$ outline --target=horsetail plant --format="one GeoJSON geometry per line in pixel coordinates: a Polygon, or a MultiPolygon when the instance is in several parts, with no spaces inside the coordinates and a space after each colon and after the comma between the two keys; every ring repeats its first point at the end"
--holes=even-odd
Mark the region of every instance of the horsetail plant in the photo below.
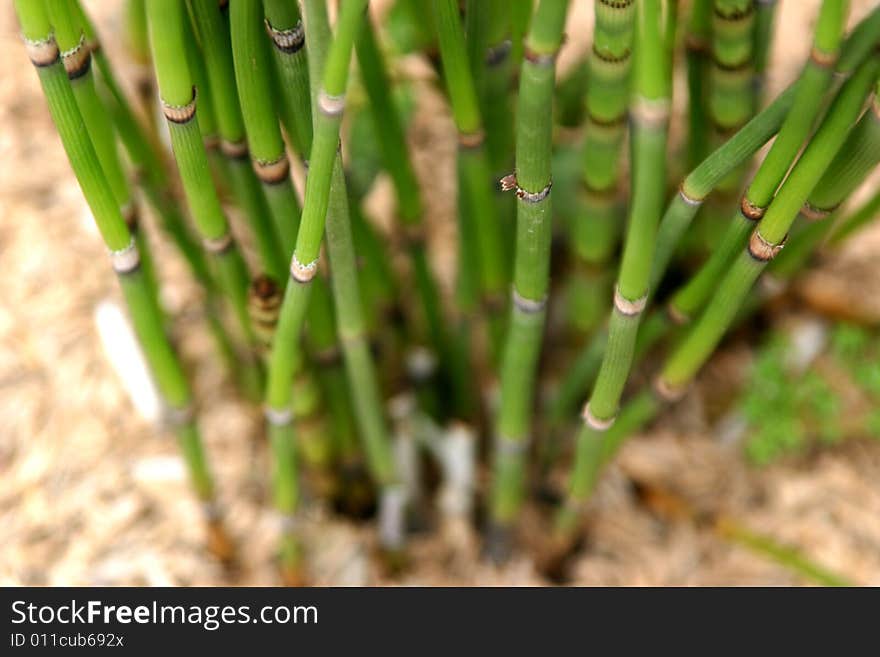
{"type": "Polygon", "coordinates": [[[246,218],[256,245],[262,271],[277,281],[284,279],[286,257],[262,186],[249,160],[249,147],[236,84],[228,23],[218,4],[209,0],[189,0],[188,4],[198,36],[207,77],[212,93],[212,105],[215,112],[220,140],[220,151],[225,159],[233,194],[246,218]]]}
{"type": "MultiPolygon", "coordinates": [[[[150,0],[147,7],[151,46],[163,111],[168,125],[172,146],[186,197],[195,225],[201,236],[203,248],[209,253],[218,270],[218,278],[236,316],[244,338],[248,345],[253,345],[254,337],[247,308],[248,270],[230,231],[214,186],[204,184],[210,179],[207,155],[198,124],[197,109],[197,89],[193,84],[187,63],[184,22],[187,18],[180,3],[169,0],[150,0]]],[[[249,352],[245,357],[248,367],[257,367],[249,352]]]]}
{"type": "Polygon", "coordinates": [[[313,93],[314,138],[306,189],[307,200],[314,175],[323,175],[324,169],[316,169],[315,160],[319,155],[321,166],[329,167],[329,177],[313,189],[315,199],[327,198],[326,233],[334,305],[348,382],[369,471],[380,490],[379,511],[379,540],[383,555],[392,569],[398,568],[403,559],[405,494],[397,476],[375,368],[366,333],[352,233],[349,200],[341,157],[335,143],[332,155],[328,152],[332,142],[339,139],[339,126],[344,108],[348,69],[354,45],[366,15],[368,0],[347,0],[342,6],[335,36],[326,51],[320,46],[331,42],[326,6],[316,0],[305,2],[306,36],[313,93]],[[320,88],[316,80],[323,80],[320,88]]]}
{"type": "Polygon", "coordinates": [[[290,175],[290,166],[273,101],[272,66],[266,41],[262,3],[249,0],[232,0],[229,9],[231,38],[236,80],[253,167],[262,183],[285,259],[293,252],[298,227],[300,210],[290,175]]]}
{"type": "Polygon", "coordinates": [[[674,398],[682,392],[711,353],[726,330],[752,284],[767,265],[782,249],[789,230],[804,202],[840,148],[862,109],[864,100],[876,82],[877,73],[880,68],[880,59],[874,54],[856,72],[835,100],[821,126],[752,233],[748,245],[737,258],[721,281],[716,293],[697,322],[667,360],[658,380],[658,387],[665,396],[674,398]]]}
{"type": "MultiPolygon", "coordinates": [[[[98,229],[109,252],[111,264],[118,279],[138,337],[166,407],[166,421],[176,435],[209,531],[209,546],[218,557],[227,561],[233,559],[233,546],[224,528],[221,509],[216,499],[214,484],[205,455],[192,407],[192,393],[179,359],[165,332],[165,320],[143,271],[136,242],[122,215],[118,201],[108,181],[79,108],[69,77],[74,73],[81,77],[91,64],[90,51],[80,48],[73,60],[69,54],[65,64],[55,36],[55,28],[43,3],[30,0],[16,0],[14,6],[20,22],[28,55],[36,68],[51,115],[72,168],[95,219],[98,229]]],[[[67,7],[52,7],[52,15],[60,16],[61,27],[71,16],[67,7]]]]}
{"type": "Polygon", "coordinates": [[[661,0],[641,0],[637,5],[633,84],[634,90],[631,111],[634,181],[627,234],[614,296],[614,303],[609,322],[609,337],[602,363],[592,392],[582,412],[584,424],[578,436],[575,462],[570,479],[567,502],[557,518],[557,528],[563,537],[572,533],[578,514],[578,507],[590,491],[589,484],[597,454],[601,452],[604,433],[613,425],[621,395],[631,367],[641,315],[646,305],[650,287],[651,260],[665,192],[666,150],[671,86],[670,69],[662,24],[664,4],[661,0]]]}
{"type": "Polygon", "coordinates": [[[515,190],[517,201],[517,240],[512,293],[511,314],[501,369],[501,398],[496,422],[494,475],[491,512],[491,519],[498,534],[499,545],[489,547],[501,551],[495,557],[503,559],[507,548],[505,534],[511,527],[520,509],[524,484],[524,457],[532,422],[533,397],[545,317],[549,282],[550,242],[552,230],[551,173],[552,127],[548,107],[552,105],[556,55],[561,43],[568,2],[561,0],[542,0],[537,9],[526,40],[517,113],[516,171],[503,179],[504,189],[515,190]]]}
{"type": "MultiPolygon", "coordinates": [[[[440,508],[444,535],[462,549],[475,499],[486,499],[486,553],[498,563],[509,557],[517,523],[527,511],[553,530],[523,542],[537,546],[538,568],[555,577],[577,543],[582,510],[602,470],[630,434],[679,399],[733,325],[749,336],[762,327],[747,320],[759,309],[783,307],[778,300],[826,244],[832,248],[876,216],[880,203],[877,192],[841,220],[837,216],[880,160],[878,100],[880,8],[874,8],[844,40],[848,1],[823,0],[814,29],[812,53],[793,82],[760,110],[773,33],[774,0],[692,0],[685,43],[689,98],[686,174],[669,199],[668,171],[681,175],[668,151],[672,78],[681,21],[676,0],[597,0],[591,52],[557,88],[556,69],[569,7],[568,0],[398,0],[385,23],[371,22],[367,0],[339,0],[333,32],[327,0],[151,0],[126,3],[132,49],[153,63],[159,98],[171,143],[129,102],[80,0],[15,0],[25,38],[66,152],[100,231],[203,509],[211,548],[221,559],[233,556],[192,409],[193,394],[174,348],[150,261],[153,222],[136,225],[138,201],[149,207],[203,289],[206,318],[244,394],[263,403],[280,577],[288,584],[304,583],[308,570],[302,508],[315,505],[362,519],[376,513],[382,565],[395,570],[404,563],[407,532],[433,525],[430,504],[440,508]],[[426,122],[421,90],[441,85],[451,111],[457,187],[434,170],[421,182],[417,148],[439,136],[443,121],[426,122]],[[696,241],[700,208],[728,199],[751,158],[775,136],[732,213],[725,210],[716,247],[708,254],[696,241]],[[445,218],[458,224],[458,272],[433,271],[427,235],[445,218]],[[255,258],[253,278],[227,222],[225,208],[247,220],[233,229],[255,258]],[[585,397],[573,450],[561,437],[585,397]],[[290,175],[299,159],[306,174],[302,208],[290,175]],[[449,186],[455,212],[439,218],[437,196],[449,186]],[[342,124],[349,92],[355,100],[350,126],[342,124]],[[565,225],[554,242],[553,211],[565,225]],[[382,214],[373,204],[390,198],[393,208],[382,214]],[[645,312],[655,294],[664,304],[645,312]],[[359,69],[350,93],[349,70],[359,69]],[[555,488],[569,474],[561,497],[555,488]]],[[[779,557],[769,543],[735,536],[736,520],[710,509],[718,535],[779,557]]]]}
{"type": "MultiPolygon", "coordinates": [[[[469,64],[464,32],[455,0],[433,0],[434,18],[436,22],[444,77],[459,137],[458,162],[458,178],[464,212],[463,222],[473,222],[472,234],[478,245],[473,259],[462,263],[467,270],[463,276],[477,276],[484,306],[488,315],[492,349],[496,351],[504,331],[502,312],[505,306],[503,294],[507,281],[507,260],[502,248],[500,226],[490,184],[491,177],[485,144],[485,136],[477,92],[469,64]]],[[[469,239],[466,230],[461,241],[469,239]]]]}
{"type": "Polygon", "coordinates": [[[735,215],[719,244],[705,265],[670,301],[670,313],[677,322],[683,323],[700,309],[713,292],[718,279],[742,249],[755,223],[761,219],[779,184],[790,168],[802,145],[809,135],[820,109],[822,99],[827,92],[843,35],[847,3],[840,0],[825,0],[820,11],[812,52],[799,81],[794,103],[797,110],[789,112],[769,152],[761,164],[743,197],[735,215]]]}
{"type": "Polygon", "coordinates": [[[635,8],[635,1],[598,0],[595,4],[595,28],[592,49],[589,58],[589,74],[586,97],[586,112],[587,122],[584,136],[582,185],[583,205],[580,214],[574,221],[572,238],[574,251],[587,267],[605,268],[612,255],[619,233],[619,197],[620,162],[630,98],[629,89],[635,8]]]}

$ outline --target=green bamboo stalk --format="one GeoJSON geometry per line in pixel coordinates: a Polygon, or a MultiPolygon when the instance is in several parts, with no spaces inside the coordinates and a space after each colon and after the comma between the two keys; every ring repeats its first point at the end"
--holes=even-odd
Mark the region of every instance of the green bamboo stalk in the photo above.
{"type": "Polygon", "coordinates": [[[772,44],[776,11],[778,4],[777,0],[755,0],[756,8],[755,23],[753,31],[753,86],[756,103],[761,104],[765,83],[766,71],[772,48],[772,44]]]}
{"type": "MultiPolygon", "coordinates": [[[[759,113],[730,139],[712,153],[683,179],[678,192],[668,205],[659,226],[653,259],[650,286],[652,292],[656,289],[664,275],[684,233],[688,230],[705,199],[720,181],[740,164],[753,155],[776,133],[792,105],[796,88],[792,86],[785,90],[766,108],[759,113]]],[[[584,347],[560,387],[563,398],[553,403],[559,405],[560,413],[565,409],[572,412],[578,399],[582,397],[592,384],[599,368],[588,353],[607,341],[608,325],[597,331],[584,347]]],[[[665,316],[651,322],[665,322],[665,316]]]]}
{"type": "Polygon", "coordinates": [[[584,262],[603,268],[612,255],[620,230],[618,194],[620,178],[620,162],[628,112],[633,26],[636,6],[633,0],[626,1],[598,0],[595,4],[595,34],[589,61],[589,75],[586,98],[587,120],[584,137],[582,184],[583,206],[581,215],[575,219],[573,238],[575,252],[584,262]]]}
{"type": "MultiPolygon", "coordinates": [[[[531,427],[538,361],[545,322],[549,275],[552,208],[551,193],[552,110],[556,55],[561,43],[568,2],[557,0],[542,0],[537,9],[526,42],[524,60],[521,72],[517,120],[516,173],[504,179],[504,187],[517,190],[517,239],[510,323],[501,369],[501,395],[495,430],[495,458],[491,507],[491,518],[502,541],[504,532],[512,526],[521,506],[524,484],[524,456],[531,427]]],[[[507,545],[489,546],[501,550],[495,557],[504,559],[507,545]]]]}
{"type": "MultiPolygon", "coordinates": [[[[338,244],[348,226],[347,207],[335,206],[328,217],[331,194],[337,203],[347,203],[341,165],[336,155],[352,48],[367,0],[347,0],[342,9],[335,39],[329,44],[329,26],[319,39],[312,34],[320,14],[327,15],[322,3],[310,2],[306,3],[306,36],[309,53],[310,78],[315,87],[320,80],[320,90],[313,99],[314,135],[310,155],[303,213],[290,268],[291,280],[286,288],[270,359],[266,404],[271,438],[278,455],[289,449],[292,454],[293,433],[291,403],[292,358],[305,322],[309,298],[317,268],[325,219],[333,217],[334,245],[338,244]],[[338,213],[345,210],[345,227],[338,225],[338,213]],[[335,182],[336,194],[330,193],[335,182]]],[[[345,307],[346,317],[339,316],[340,336],[345,352],[352,392],[367,446],[368,456],[376,479],[387,485],[393,479],[390,451],[385,433],[368,348],[356,324],[360,314],[355,265],[349,234],[347,247],[334,261],[334,279],[341,279],[352,288],[346,298],[354,307],[345,307]]],[[[283,505],[282,512],[289,514],[295,512],[297,500],[296,489],[285,488],[290,494],[275,501],[283,505]]],[[[340,300],[337,294],[337,313],[340,309],[340,300]]],[[[292,559],[288,566],[296,567],[292,559]]]]}
{"type": "Polygon", "coordinates": [[[609,326],[608,344],[593,391],[583,411],[584,425],[578,437],[577,457],[569,487],[568,502],[557,517],[557,527],[563,534],[572,531],[578,506],[589,492],[588,476],[580,462],[591,453],[600,452],[604,432],[613,425],[621,395],[632,363],[637,332],[650,289],[651,262],[665,190],[665,168],[671,80],[662,22],[664,6],[660,0],[640,0],[637,5],[634,69],[634,96],[632,104],[633,188],[630,217],[609,326]]]}
{"type": "Polygon", "coordinates": [[[379,526],[379,538],[384,554],[394,566],[398,565],[404,546],[403,523],[404,491],[398,482],[373,361],[366,336],[351,227],[348,197],[341,159],[336,150],[350,58],[354,43],[361,30],[367,5],[367,0],[347,0],[342,6],[335,37],[325,55],[323,46],[331,41],[325,5],[315,0],[305,2],[306,34],[311,80],[323,80],[322,86],[313,96],[315,122],[313,143],[306,189],[306,203],[293,268],[299,251],[299,241],[307,227],[310,191],[317,203],[326,202],[326,230],[333,296],[347,376],[370,474],[381,490],[379,526]]]}
{"type": "MultiPolygon", "coordinates": [[[[141,269],[137,246],[123,218],[116,198],[92,142],[68,77],[70,63],[64,65],[44,3],[30,0],[16,0],[15,7],[23,33],[27,52],[38,73],[51,115],[72,168],[95,219],[99,231],[109,251],[112,266],[117,275],[137,334],[158,387],[166,405],[167,421],[177,436],[197,496],[201,502],[215,553],[226,559],[232,558],[232,547],[223,529],[221,512],[215,497],[214,484],[205,456],[192,409],[192,394],[180,361],[165,333],[165,321],[141,269]]],[[[89,66],[83,55],[74,71],[89,66]]],[[[55,16],[65,7],[51,7],[55,16]]],[[[60,23],[64,27],[63,12],[60,23]]]]}
{"type": "Polygon", "coordinates": [[[134,178],[158,216],[163,230],[169,235],[206,294],[206,319],[222,360],[228,369],[234,372],[247,398],[258,399],[261,393],[259,378],[253,368],[240,368],[236,366],[236,347],[218,315],[221,304],[219,291],[204,254],[191,232],[173,197],[173,191],[165,166],[164,157],[139,120],[119,84],[109,60],[101,46],[93,24],[77,1],[76,8],[99,75],[97,79],[99,90],[109,110],[133,171],[134,178]]]}
{"type": "Polygon", "coordinates": [[[189,0],[188,4],[198,33],[208,80],[212,93],[212,106],[216,114],[221,150],[226,159],[233,195],[246,217],[257,248],[261,269],[277,281],[284,281],[286,259],[278,231],[262,185],[249,161],[249,148],[234,70],[229,24],[226,15],[213,0],[189,0]]]}
{"type": "Polygon", "coordinates": [[[281,97],[281,117],[286,131],[300,157],[307,158],[312,140],[312,120],[310,111],[304,113],[301,108],[310,106],[310,85],[304,31],[298,3],[285,0],[263,0],[266,33],[271,41],[277,79],[277,89],[281,97]]]}
{"type": "MultiPolygon", "coordinates": [[[[204,184],[210,177],[206,150],[200,132],[197,113],[197,95],[187,63],[184,22],[186,18],[183,6],[171,0],[150,0],[147,9],[153,59],[171,142],[190,212],[204,248],[218,272],[218,281],[228,299],[247,344],[252,345],[254,339],[247,308],[248,271],[231,233],[214,186],[204,184]]],[[[248,355],[245,361],[245,367],[257,367],[248,355]]]]}
{"type": "MultiPolygon", "coordinates": [[[[835,226],[839,207],[864,181],[880,162],[880,108],[875,89],[875,94],[872,104],[852,130],[820,181],[812,191],[800,212],[800,218],[808,225],[796,234],[791,244],[772,261],[765,278],[769,276],[775,279],[787,280],[805,266],[810,256],[825,239],[835,226]]],[[[837,243],[850,235],[863,222],[871,218],[876,211],[876,200],[870,199],[866,204],[841,223],[834,233],[834,239],[837,243]]]]}
{"type": "MultiPolygon", "coordinates": [[[[580,208],[572,223],[573,251],[578,260],[572,284],[581,288],[580,294],[588,294],[604,301],[610,298],[612,281],[602,274],[606,271],[621,232],[620,163],[629,104],[629,89],[635,1],[598,0],[595,4],[595,28],[593,45],[590,55],[586,102],[587,120],[584,137],[580,208]]],[[[588,317],[580,317],[579,325],[589,330],[594,326],[588,317]]]]}
{"type": "MultiPolygon", "coordinates": [[[[684,179],[677,194],[668,206],[658,231],[656,249],[654,255],[651,280],[652,289],[656,289],[668,266],[683,234],[687,230],[709,193],[715,189],[719,182],[740,164],[750,157],[776,132],[787,117],[795,99],[800,81],[787,87],[767,108],[760,112],[736,134],[710,155],[684,179]]],[[[880,8],[876,8],[859,23],[843,44],[834,74],[835,81],[832,88],[836,90],[869,55],[880,37],[880,8]]]]}
{"type": "MultiPolygon", "coordinates": [[[[872,108],[849,133],[845,141],[799,211],[802,219],[815,218],[770,263],[763,276],[765,286],[751,294],[739,311],[734,321],[738,322],[756,310],[761,300],[769,294],[774,295],[785,289],[792,279],[805,268],[831,223],[834,215],[815,214],[811,208],[813,202],[839,203],[861,183],[880,158],[877,110],[872,108]]],[[[663,394],[666,389],[661,386],[640,391],[621,409],[620,418],[607,433],[602,462],[607,462],[626,438],[656,416],[670,400],[663,394]]],[[[874,203],[874,214],[880,206],[880,193],[867,202],[866,209],[874,203]]],[[[597,473],[591,469],[593,477],[597,473]]]]}
{"type": "Polygon", "coordinates": [[[107,109],[98,96],[92,66],[91,48],[84,30],[84,23],[75,3],[70,0],[47,0],[47,10],[69,79],[81,114],[109,185],[119,205],[121,213],[133,235],[139,252],[143,275],[154,296],[158,293],[152,256],[145,234],[139,227],[139,210],[121,163],[114,130],[107,109]]]}
{"type": "MultiPolygon", "coordinates": [[[[499,223],[490,182],[491,176],[485,145],[485,137],[477,92],[469,65],[464,34],[455,0],[433,0],[434,17],[437,27],[444,77],[459,137],[458,165],[459,185],[469,220],[474,224],[473,232],[477,242],[477,263],[482,301],[488,314],[492,348],[497,351],[503,332],[501,313],[505,307],[503,292],[507,284],[506,258],[503,249],[499,223]]],[[[466,262],[465,266],[474,267],[474,262],[466,262]]]]}
{"type": "Polygon", "coordinates": [[[686,52],[688,88],[688,165],[692,170],[708,155],[709,141],[709,124],[707,104],[708,71],[711,60],[709,55],[710,51],[712,0],[694,0],[691,7],[685,46],[686,52]]]}
{"type": "Polygon", "coordinates": [[[794,161],[804,141],[808,138],[822,106],[822,100],[829,90],[845,26],[847,3],[840,0],[824,0],[816,28],[813,51],[800,79],[792,111],[788,114],[771,149],[757,171],[721,241],[704,266],[670,301],[670,311],[679,323],[683,323],[700,310],[705,302],[713,293],[720,277],[743,248],[755,223],[761,219],[777,188],[794,161]]]}
{"type": "Polygon", "coordinates": [[[273,99],[273,71],[265,37],[262,4],[253,0],[231,0],[229,11],[233,60],[239,97],[253,165],[268,201],[276,231],[280,238],[285,259],[293,253],[299,222],[300,210],[289,172],[289,163],[273,99]]]}
{"type": "MultiPolygon", "coordinates": [[[[754,89],[753,56],[755,12],[755,0],[713,0],[711,51],[712,59],[708,73],[708,112],[711,126],[708,141],[715,145],[721,144],[749,119],[756,109],[754,89]]],[[[739,191],[746,167],[741,166],[720,182],[715,193],[709,199],[700,218],[700,231],[703,244],[713,251],[721,237],[729,209],[733,207],[735,194],[739,191]]]]}
{"type": "Polygon", "coordinates": [[[146,0],[125,0],[123,11],[123,27],[126,52],[139,69],[136,74],[135,88],[138,106],[139,110],[146,119],[146,126],[150,139],[154,140],[158,139],[157,125],[155,119],[155,86],[148,72],[151,67],[146,18],[146,0]]]}
{"type": "Polygon", "coordinates": [[[783,246],[786,236],[801,207],[839,150],[859,115],[865,98],[875,83],[880,60],[874,55],[852,77],[835,100],[827,116],[753,232],[747,247],[731,266],[700,318],[667,360],[658,380],[658,388],[673,398],[684,390],[721,339],[754,281],[783,246]]]}

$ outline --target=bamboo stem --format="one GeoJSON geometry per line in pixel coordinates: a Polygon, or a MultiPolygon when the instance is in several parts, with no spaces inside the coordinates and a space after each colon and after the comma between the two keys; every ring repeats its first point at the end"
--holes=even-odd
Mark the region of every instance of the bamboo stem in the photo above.
{"type": "MultiPolygon", "coordinates": [[[[538,361],[543,334],[549,285],[550,241],[552,232],[551,161],[552,139],[552,112],[556,55],[561,43],[568,2],[556,0],[542,0],[537,9],[526,42],[524,59],[520,77],[519,103],[517,111],[516,173],[504,179],[505,185],[517,192],[517,240],[510,322],[501,368],[501,395],[495,430],[495,457],[491,506],[491,521],[499,528],[510,528],[521,506],[524,486],[525,452],[531,427],[538,361]]],[[[505,546],[498,546],[502,553],[495,558],[504,558],[505,546]]]]}
{"type": "MultiPolygon", "coordinates": [[[[166,405],[166,420],[178,438],[196,495],[202,503],[205,520],[215,540],[215,554],[224,559],[232,559],[232,547],[222,528],[222,517],[215,496],[214,484],[205,456],[192,409],[192,393],[179,359],[165,332],[165,321],[143,273],[136,244],[121,214],[117,199],[108,181],[79,108],[45,6],[30,0],[16,0],[15,9],[20,21],[28,54],[37,70],[50,112],[73,170],[109,252],[112,266],[117,275],[137,334],[158,387],[166,405]]],[[[62,13],[59,25],[64,26],[63,12],[71,10],[69,5],[52,7],[52,16],[62,13]]],[[[80,62],[81,67],[89,64],[80,62]]]]}

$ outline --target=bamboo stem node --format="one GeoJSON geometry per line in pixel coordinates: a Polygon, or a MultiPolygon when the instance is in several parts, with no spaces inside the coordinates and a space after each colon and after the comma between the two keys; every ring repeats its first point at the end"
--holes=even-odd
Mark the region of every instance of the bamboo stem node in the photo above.
{"type": "Polygon", "coordinates": [[[666,306],[667,314],[673,323],[679,326],[683,326],[689,323],[691,318],[689,315],[683,312],[676,306],[674,302],[671,302],[666,306]]]}
{"type": "Polygon", "coordinates": [[[310,282],[314,277],[318,271],[319,257],[309,263],[305,264],[301,263],[295,254],[291,258],[290,272],[291,276],[298,282],[304,284],[310,282]]]}
{"type": "Polygon", "coordinates": [[[612,427],[616,419],[616,415],[606,419],[597,418],[591,411],[589,401],[584,406],[581,414],[582,418],[587,425],[594,430],[600,432],[606,431],[612,427]]]}
{"type": "Polygon", "coordinates": [[[345,107],[345,94],[335,95],[331,95],[322,89],[319,94],[317,103],[319,111],[325,116],[332,118],[338,117],[343,114],[345,107]]]}
{"type": "Polygon", "coordinates": [[[269,424],[275,426],[286,426],[292,423],[293,419],[293,412],[291,408],[276,409],[269,406],[264,406],[264,417],[269,424]]]}
{"type": "Polygon", "coordinates": [[[220,139],[220,149],[224,156],[230,159],[237,160],[244,159],[248,154],[248,144],[246,139],[243,138],[236,141],[232,141],[225,139],[220,139]]]}
{"type": "Polygon", "coordinates": [[[829,69],[835,66],[838,59],[838,51],[826,52],[818,48],[814,45],[810,53],[809,58],[817,67],[829,69]]]}
{"type": "Polygon", "coordinates": [[[690,196],[684,189],[684,182],[679,187],[679,195],[683,202],[692,207],[699,207],[704,203],[704,198],[699,198],[694,196],[690,196]]]}
{"type": "Polygon", "coordinates": [[[75,47],[61,52],[61,57],[69,79],[74,80],[83,76],[90,70],[91,64],[91,50],[86,43],[85,35],[81,33],[80,39],[75,47]]]}
{"type": "Polygon", "coordinates": [[[512,301],[516,309],[526,314],[535,314],[544,311],[548,299],[547,295],[539,299],[531,299],[520,295],[514,287],[512,290],[512,301]]]}
{"type": "Polygon", "coordinates": [[[285,151],[282,151],[281,155],[277,158],[273,160],[266,160],[255,158],[252,161],[254,170],[258,178],[264,183],[268,185],[272,185],[281,183],[288,179],[290,169],[289,160],[285,151]]]}
{"type": "Polygon", "coordinates": [[[743,217],[752,222],[757,222],[761,220],[765,214],[766,208],[760,206],[750,201],[746,194],[741,198],[740,209],[743,217]]]}
{"type": "Polygon", "coordinates": [[[192,98],[186,105],[177,105],[171,104],[162,99],[161,101],[163,113],[167,120],[173,123],[180,124],[186,124],[194,118],[196,113],[197,97],[197,91],[195,85],[192,88],[192,98]]]}
{"type": "Polygon", "coordinates": [[[682,399],[687,391],[687,386],[675,386],[670,384],[664,377],[660,376],[655,379],[654,386],[654,390],[661,400],[669,403],[673,403],[682,399]]]}
{"type": "Polygon", "coordinates": [[[640,95],[635,95],[631,105],[630,113],[631,119],[636,123],[647,128],[665,127],[669,120],[671,104],[668,98],[662,98],[650,99],[640,95]]]}
{"type": "Polygon", "coordinates": [[[233,238],[231,233],[228,232],[221,236],[212,238],[207,237],[202,239],[203,246],[206,251],[215,255],[223,254],[229,250],[233,244],[233,238]]]}
{"type": "Polygon", "coordinates": [[[111,263],[113,268],[116,273],[122,275],[130,273],[136,270],[140,264],[140,255],[133,237],[128,245],[121,250],[110,251],[111,263]]]}
{"type": "Polygon", "coordinates": [[[614,295],[614,306],[617,311],[626,316],[635,316],[641,314],[646,307],[648,295],[646,294],[634,300],[627,299],[619,292],[619,286],[615,286],[614,295]]]}
{"type": "Polygon", "coordinates": [[[549,196],[552,186],[552,180],[541,190],[537,192],[530,192],[519,186],[517,182],[516,173],[511,173],[500,179],[501,191],[505,192],[515,190],[516,197],[526,202],[535,204],[539,203],[549,196]]]}
{"type": "Polygon", "coordinates": [[[60,56],[60,52],[52,32],[46,38],[34,40],[23,37],[27,54],[33,65],[38,68],[42,68],[50,66],[54,64],[60,56]]]}
{"type": "Polygon", "coordinates": [[[273,27],[267,17],[265,23],[266,30],[276,48],[280,51],[286,54],[295,54],[302,48],[305,43],[305,35],[302,20],[298,21],[294,27],[285,29],[278,29],[273,27]]]}
{"type": "Polygon", "coordinates": [[[768,262],[774,258],[783,248],[787,239],[787,234],[781,242],[775,244],[770,242],[763,237],[758,229],[754,229],[750,238],[748,249],[750,255],[756,260],[760,262],[768,262]]]}
{"type": "Polygon", "coordinates": [[[824,219],[837,209],[839,205],[829,208],[822,208],[815,206],[808,201],[806,201],[801,209],[801,215],[807,220],[811,222],[820,221],[824,219]]]}

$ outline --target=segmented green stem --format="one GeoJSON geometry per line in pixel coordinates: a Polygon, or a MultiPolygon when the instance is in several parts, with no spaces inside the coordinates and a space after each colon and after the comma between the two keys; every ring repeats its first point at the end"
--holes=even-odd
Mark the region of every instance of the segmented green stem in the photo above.
{"type": "Polygon", "coordinates": [[[799,81],[792,111],[787,116],[768,154],[759,167],[721,241],[703,267],[671,300],[670,307],[673,314],[680,321],[686,321],[699,311],[714,291],[719,279],[743,248],[756,222],[761,219],[778,186],[792,165],[803,143],[809,136],[829,88],[845,25],[847,3],[840,0],[824,0],[817,24],[813,50],[799,81]]]}
{"type": "MultiPolygon", "coordinates": [[[[468,218],[473,224],[473,232],[478,245],[476,258],[483,301],[488,310],[493,337],[492,344],[497,346],[502,330],[499,314],[504,306],[503,293],[507,283],[506,263],[491,183],[491,173],[485,147],[485,139],[477,92],[469,66],[464,34],[455,0],[433,0],[434,16],[437,27],[445,83],[459,135],[458,180],[468,218]]],[[[473,267],[474,262],[466,262],[465,266],[473,267]]]]}
{"type": "Polygon", "coordinates": [[[184,23],[186,19],[184,6],[172,0],[150,0],[147,7],[152,53],[162,101],[174,153],[190,212],[205,249],[216,264],[219,282],[229,300],[246,340],[252,344],[253,336],[247,306],[248,271],[232,235],[215,189],[205,183],[210,177],[206,150],[200,132],[197,113],[198,96],[187,62],[184,23]]]}
{"type": "Polygon", "coordinates": [[[782,186],[765,214],[753,232],[748,245],[733,263],[704,312],[666,362],[659,380],[661,388],[675,394],[687,386],[721,339],[754,281],[783,245],[787,234],[801,207],[839,150],[860,112],[865,98],[875,82],[880,60],[875,56],[863,65],[843,88],[816,134],[782,186]]]}
{"type": "Polygon", "coordinates": [[[506,182],[517,194],[517,239],[510,323],[501,367],[501,398],[496,422],[494,475],[491,519],[499,525],[510,525],[521,507],[524,475],[524,454],[532,421],[537,367],[545,320],[549,278],[552,209],[551,192],[552,110],[556,53],[561,43],[568,2],[559,0],[542,0],[533,19],[525,48],[525,56],[520,76],[519,102],[517,112],[516,173],[506,182]]]}
{"type": "Polygon", "coordinates": [[[220,148],[227,161],[233,195],[247,218],[258,252],[262,270],[277,281],[284,281],[286,256],[266,195],[249,161],[249,147],[236,82],[230,36],[230,27],[226,17],[215,0],[189,0],[189,6],[197,28],[205,67],[210,86],[220,139],[220,148]]]}
{"type": "Polygon", "coordinates": [[[274,104],[273,72],[265,36],[264,18],[261,3],[253,0],[230,0],[230,26],[234,68],[244,122],[253,165],[268,200],[275,229],[281,239],[282,249],[286,259],[293,252],[299,223],[300,210],[289,172],[289,163],[274,104]]]}
{"type": "Polygon", "coordinates": [[[117,275],[138,337],[160,392],[167,406],[169,422],[177,435],[197,495],[205,504],[204,509],[207,521],[215,526],[220,522],[214,496],[214,487],[192,411],[192,394],[180,361],[165,333],[165,321],[141,269],[137,247],[120,211],[117,199],[106,177],[79,108],[44,4],[30,0],[16,0],[15,4],[29,56],[36,67],[51,115],[72,168],[94,217],[100,233],[110,253],[111,263],[117,275]]]}
{"type": "Polygon", "coordinates": [[[302,158],[307,158],[312,140],[312,121],[311,112],[303,112],[301,108],[310,106],[310,86],[304,30],[298,3],[285,0],[264,0],[265,26],[271,45],[277,77],[277,89],[281,97],[281,119],[294,147],[302,158]]]}
{"type": "Polygon", "coordinates": [[[635,9],[635,1],[597,0],[595,4],[595,25],[594,40],[589,60],[589,74],[586,99],[587,121],[584,137],[583,190],[583,205],[573,224],[574,251],[584,262],[603,267],[611,256],[620,232],[620,222],[618,197],[622,146],[626,131],[626,121],[629,104],[629,83],[635,9]]]}
{"type": "Polygon", "coordinates": [[[707,156],[709,147],[709,123],[707,103],[708,97],[708,72],[711,61],[710,52],[712,0],[694,0],[691,5],[687,36],[685,46],[686,54],[688,89],[688,166],[693,169],[707,156]]]}
{"type": "MultiPolygon", "coordinates": [[[[649,292],[652,254],[665,191],[665,165],[671,84],[669,53],[665,45],[662,19],[664,7],[660,0],[640,0],[637,5],[634,76],[634,95],[632,111],[633,151],[633,190],[627,234],[609,326],[609,337],[601,368],[591,395],[583,411],[584,425],[578,437],[577,457],[569,486],[569,501],[565,509],[576,509],[589,491],[589,469],[579,464],[582,459],[601,452],[602,435],[613,423],[632,362],[639,323],[649,292]]],[[[563,511],[559,518],[559,528],[566,532],[571,530],[570,511],[563,511]]]]}

